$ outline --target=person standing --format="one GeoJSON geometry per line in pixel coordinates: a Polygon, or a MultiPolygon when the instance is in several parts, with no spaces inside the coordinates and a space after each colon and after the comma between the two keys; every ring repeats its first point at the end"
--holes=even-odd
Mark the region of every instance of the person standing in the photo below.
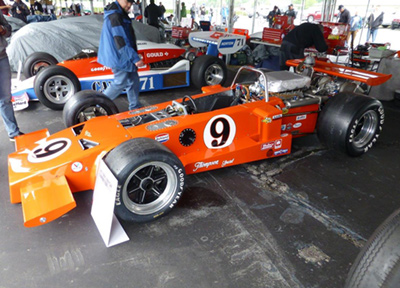
{"type": "Polygon", "coordinates": [[[319,24],[315,24],[307,22],[297,26],[286,35],[283,39],[280,49],[280,70],[288,70],[288,67],[286,65],[286,61],[292,59],[301,59],[305,57],[304,53],[304,49],[313,46],[320,52],[325,52],[328,48],[323,35],[323,26],[319,24]]]}
{"type": "Polygon", "coordinates": [[[286,16],[290,16],[293,17],[293,21],[296,17],[296,13],[297,14],[295,10],[294,9],[293,3],[292,5],[291,3],[288,7],[288,9],[285,13],[286,16]]]}
{"type": "Polygon", "coordinates": [[[161,17],[161,11],[159,7],[154,3],[154,0],[150,0],[150,4],[145,8],[144,15],[147,19],[147,23],[152,26],[157,28],[158,29],[159,27],[158,18],[161,17]]]}
{"type": "Polygon", "coordinates": [[[165,20],[164,14],[166,11],[166,10],[163,4],[161,3],[163,2],[159,2],[159,7],[161,14],[161,16],[160,16],[162,20],[165,20]]]}
{"type": "Polygon", "coordinates": [[[193,3],[191,8],[190,10],[190,14],[192,19],[195,20],[197,12],[197,8],[195,3],[193,3]]]}
{"type": "Polygon", "coordinates": [[[359,16],[357,10],[354,15],[354,16],[351,17],[350,24],[350,31],[347,41],[349,41],[349,36],[351,35],[351,46],[353,49],[354,45],[354,40],[356,36],[359,29],[361,29],[362,25],[363,22],[361,17],[359,16]]]}
{"type": "Polygon", "coordinates": [[[108,88],[103,93],[112,100],[118,97],[125,88],[129,104],[129,110],[140,108],[141,106],[138,98],[140,89],[140,82],[138,72],[138,67],[145,65],[137,53],[137,48],[136,37],[128,14],[134,0],[118,0],[106,6],[104,10],[104,20],[100,39],[100,43],[98,53],[98,62],[103,65],[111,68],[114,75],[114,80],[108,88]]]}
{"type": "Polygon", "coordinates": [[[339,5],[338,8],[339,12],[340,11],[338,23],[350,24],[351,17],[350,13],[343,5],[339,5]]]}
{"type": "Polygon", "coordinates": [[[370,37],[372,36],[372,42],[374,43],[376,38],[379,26],[382,24],[383,20],[383,14],[385,13],[381,12],[379,15],[378,8],[379,7],[375,7],[373,10],[373,11],[369,17],[367,19],[368,30],[367,31],[367,37],[366,41],[369,42],[370,37]]]}
{"type": "Polygon", "coordinates": [[[274,19],[276,15],[281,15],[281,12],[277,6],[274,6],[273,10],[270,11],[267,17],[269,22],[269,27],[272,28],[274,21],[274,19]]]}
{"type": "Polygon", "coordinates": [[[8,12],[11,7],[11,6],[6,3],[4,2],[6,1],[0,0],[0,9],[2,14],[4,15],[8,15],[8,12]]]}
{"type": "Polygon", "coordinates": [[[182,20],[182,19],[187,17],[187,10],[184,2],[181,2],[181,7],[180,16],[180,20],[182,20]]]}
{"type": "Polygon", "coordinates": [[[11,8],[11,13],[14,18],[17,18],[27,23],[27,16],[30,15],[30,11],[26,4],[25,4],[20,0],[15,0],[15,1],[11,8]]]}
{"type": "Polygon", "coordinates": [[[8,57],[6,51],[7,43],[6,38],[11,35],[11,24],[10,26],[1,12],[0,15],[0,113],[10,140],[10,141],[14,141],[16,137],[23,134],[19,129],[14,113],[13,106],[11,101],[12,97],[11,92],[11,71],[9,62],[8,57]]]}

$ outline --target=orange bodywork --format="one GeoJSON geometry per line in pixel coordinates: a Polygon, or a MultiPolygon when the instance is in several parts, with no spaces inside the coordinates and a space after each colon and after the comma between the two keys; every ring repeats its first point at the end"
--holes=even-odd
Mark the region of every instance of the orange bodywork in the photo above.
{"type": "MultiPolygon", "coordinates": [[[[122,143],[133,138],[146,137],[160,142],[171,150],[181,161],[187,174],[197,173],[263,159],[289,154],[291,150],[292,139],[315,131],[320,104],[317,99],[302,102],[298,105],[287,105],[283,98],[271,92],[266,99],[253,99],[231,106],[231,101],[227,105],[193,114],[169,114],[165,117],[150,118],[151,114],[163,116],[174,103],[182,103],[182,99],[171,101],[113,115],[93,118],[88,121],[63,130],[49,136],[46,129],[24,135],[16,138],[17,150],[8,156],[8,164],[10,199],[12,203],[22,203],[25,227],[33,227],[47,223],[59,217],[76,206],[72,193],[94,189],[98,164],[107,153],[122,143]],[[135,119],[151,119],[135,126],[135,119]]],[[[218,85],[203,88],[203,93],[191,97],[199,103],[216,103],[218,97],[233,99],[241,85],[225,88],[218,85]]],[[[375,78],[373,72],[368,72],[372,80],[366,79],[365,83],[375,83],[386,77],[382,76],[375,78]]],[[[321,66],[330,71],[337,66],[317,63],[316,70],[321,66]]],[[[341,75],[352,76],[345,67],[341,75]]],[[[354,71],[358,69],[348,69],[354,71]]]]}
{"type": "MultiPolygon", "coordinates": [[[[384,83],[391,78],[392,75],[363,70],[361,69],[348,67],[341,65],[336,64],[323,61],[316,60],[313,68],[315,72],[319,72],[324,73],[329,75],[354,81],[358,81],[366,84],[370,86],[375,86],[380,85],[384,83]]],[[[297,67],[304,59],[294,59],[292,60],[287,60],[286,65],[297,67]]]]}

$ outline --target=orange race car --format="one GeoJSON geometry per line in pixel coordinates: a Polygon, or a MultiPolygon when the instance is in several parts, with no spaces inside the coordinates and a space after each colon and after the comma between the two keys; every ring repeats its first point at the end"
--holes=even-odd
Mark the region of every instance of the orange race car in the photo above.
{"type": "MultiPolygon", "coordinates": [[[[77,124],[50,136],[46,129],[21,136],[16,138],[16,152],[10,154],[8,161],[10,196],[12,204],[21,202],[25,226],[31,227],[47,223],[59,217],[76,206],[72,193],[94,189],[100,163],[105,164],[118,181],[114,211],[118,217],[127,221],[148,221],[164,215],[174,207],[181,196],[184,189],[186,175],[289,154],[293,138],[317,132],[322,142],[332,148],[357,156],[367,152],[379,137],[384,121],[384,109],[378,100],[355,93],[360,84],[377,85],[389,79],[387,75],[316,61],[314,68],[298,69],[299,74],[286,71],[270,71],[248,67],[240,68],[231,86],[223,89],[220,85],[203,87],[204,93],[135,110],[112,115],[96,116],[116,112],[111,101],[99,92],[89,90],[79,92],[67,102],[64,112],[64,119],[67,124],[77,124]],[[302,75],[311,71],[312,76],[302,75]]],[[[295,60],[289,65],[298,65],[295,60]]]]}

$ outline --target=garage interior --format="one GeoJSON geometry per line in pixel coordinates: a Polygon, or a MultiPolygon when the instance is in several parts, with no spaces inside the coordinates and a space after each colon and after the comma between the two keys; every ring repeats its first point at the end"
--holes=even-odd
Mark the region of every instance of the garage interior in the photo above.
{"type": "MultiPolygon", "coordinates": [[[[7,155],[14,151],[14,144],[9,141],[4,126],[0,125],[0,188],[0,231],[1,254],[0,287],[203,287],[343,287],[348,272],[363,245],[377,227],[399,206],[400,196],[398,185],[400,156],[399,132],[400,108],[392,101],[382,101],[385,108],[385,125],[378,141],[368,153],[354,158],[342,153],[328,150],[320,144],[316,135],[295,139],[290,155],[188,176],[186,188],[180,201],[170,214],[153,222],[141,224],[121,223],[131,240],[107,249],[91,216],[92,191],[73,194],[78,206],[59,219],[40,227],[24,228],[21,205],[10,204],[7,167],[7,155]]],[[[46,127],[52,134],[64,128],[61,111],[53,111],[38,102],[32,102],[27,110],[15,112],[21,131],[27,133],[46,127]]],[[[167,101],[202,92],[194,88],[180,89],[141,93],[140,100],[144,106],[167,101]]],[[[124,95],[115,100],[120,111],[127,111],[128,103],[124,95]]],[[[232,81],[236,68],[230,66],[227,84],[232,81]]]]}

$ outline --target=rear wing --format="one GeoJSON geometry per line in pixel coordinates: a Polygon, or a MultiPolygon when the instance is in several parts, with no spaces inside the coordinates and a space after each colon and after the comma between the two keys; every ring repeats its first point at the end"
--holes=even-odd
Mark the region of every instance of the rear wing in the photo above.
{"type": "MultiPolygon", "coordinates": [[[[316,60],[313,66],[314,71],[350,80],[357,81],[364,83],[370,86],[375,86],[380,85],[384,83],[390,79],[393,75],[379,73],[345,66],[327,62],[323,61],[316,60]]],[[[286,61],[286,65],[296,67],[302,63],[304,59],[294,59],[286,61]]]]}

